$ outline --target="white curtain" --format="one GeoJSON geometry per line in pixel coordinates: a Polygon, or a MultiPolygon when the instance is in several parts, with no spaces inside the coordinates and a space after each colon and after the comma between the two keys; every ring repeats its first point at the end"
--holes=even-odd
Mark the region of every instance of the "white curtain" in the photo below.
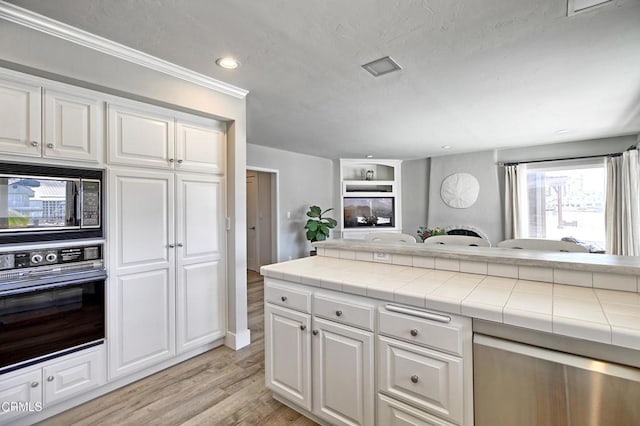
{"type": "Polygon", "coordinates": [[[523,180],[526,175],[526,170],[524,166],[520,165],[506,165],[505,170],[504,215],[505,213],[504,222],[505,226],[504,233],[504,239],[523,238],[524,215],[527,211],[526,204],[526,188],[523,184],[523,180]]]}
{"type": "Polygon", "coordinates": [[[611,157],[607,159],[607,186],[605,219],[606,223],[606,253],[629,256],[640,256],[640,161],[637,150],[630,150],[617,157],[611,157]]]}

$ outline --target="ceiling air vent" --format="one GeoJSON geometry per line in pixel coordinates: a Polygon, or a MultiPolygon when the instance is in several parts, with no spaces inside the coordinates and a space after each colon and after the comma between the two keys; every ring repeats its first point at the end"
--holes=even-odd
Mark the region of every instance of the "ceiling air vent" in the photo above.
{"type": "Polygon", "coordinates": [[[391,57],[387,56],[362,65],[365,70],[372,74],[374,77],[378,77],[382,75],[396,71],[398,71],[402,69],[391,57]]]}
{"type": "Polygon", "coordinates": [[[567,11],[568,17],[579,13],[585,12],[606,4],[612,2],[612,0],[568,0],[568,6],[567,11]]]}

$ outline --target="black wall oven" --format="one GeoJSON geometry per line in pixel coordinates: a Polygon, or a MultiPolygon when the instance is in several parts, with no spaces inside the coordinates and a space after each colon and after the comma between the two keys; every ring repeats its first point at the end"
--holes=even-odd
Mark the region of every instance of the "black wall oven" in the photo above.
{"type": "Polygon", "coordinates": [[[0,244],[13,244],[86,238],[103,238],[102,216],[103,196],[103,170],[81,169],[12,163],[0,163],[0,244]]]}
{"type": "Polygon", "coordinates": [[[101,244],[93,245],[52,245],[4,252],[0,252],[0,374],[15,370],[31,364],[103,343],[105,336],[105,285],[106,273],[104,269],[101,244]]]}

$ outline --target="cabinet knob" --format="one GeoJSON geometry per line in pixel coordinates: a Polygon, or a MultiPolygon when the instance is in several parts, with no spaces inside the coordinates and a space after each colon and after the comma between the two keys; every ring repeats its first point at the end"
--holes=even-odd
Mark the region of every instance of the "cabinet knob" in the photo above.
{"type": "Polygon", "coordinates": [[[319,331],[317,330],[313,330],[312,333],[314,335],[318,335],[319,331]]]}
{"type": "Polygon", "coordinates": [[[336,312],[336,316],[340,317],[343,314],[341,310],[337,310],[336,312]]]}
{"type": "Polygon", "coordinates": [[[54,376],[48,376],[47,379],[48,382],[50,382],[54,381],[55,377],[54,379],[54,376]]]}
{"type": "Polygon", "coordinates": [[[34,388],[38,387],[39,383],[40,382],[35,382],[35,381],[31,383],[31,387],[34,388]]]}
{"type": "Polygon", "coordinates": [[[180,164],[184,163],[183,162],[183,161],[184,160],[180,159],[176,161],[180,164]]]}
{"type": "Polygon", "coordinates": [[[412,375],[411,378],[411,382],[414,383],[418,383],[419,379],[420,378],[416,375],[412,375]]]}
{"type": "Polygon", "coordinates": [[[54,148],[54,144],[52,143],[48,143],[47,146],[47,148],[52,149],[54,148]]]}
{"type": "Polygon", "coordinates": [[[306,325],[302,324],[301,326],[300,324],[300,329],[304,331],[306,329],[306,325]]]}
{"type": "Polygon", "coordinates": [[[173,158],[169,158],[168,160],[170,163],[174,163],[175,160],[173,158]]]}
{"type": "Polygon", "coordinates": [[[177,246],[179,247],[183,247],[184,246],[183,243],[178,243],[177,246]]]}
{"type": "Polygon", "coordinates": [[[416,329],[411,329],[410,332],[411,336],[415,337],[416,336],[418,335],[418,330],[416,329]]]}
{"type": "Polygon", "coordinates": [[[169,244],[168,247],[171,248],[175,248],[175,244],[169,244]]]}
{"type": "Polygon", "coordinates": [[[31,144],[31,146],[36,147],[39,145],[39,142],[35,141],[32,141],[31,144]]]}
{"type": "Polygon", "coordinates": [[[287,299],[287,296],[282,296],[281,299],[284,303],[287,299]]]}

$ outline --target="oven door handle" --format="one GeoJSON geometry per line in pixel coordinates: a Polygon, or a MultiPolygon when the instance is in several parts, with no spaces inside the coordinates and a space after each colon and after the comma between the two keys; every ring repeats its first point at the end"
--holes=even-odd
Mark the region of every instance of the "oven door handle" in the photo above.
{"type": "Polygon", "coordinates": [[[37,281],[28,286],[8,290],[0,291],[0,297],[24,294],[45,290],[57,288],[61,288],[96,281],[104,281],[107,277],[106,271],[102,271],[98,273],[93,274],[62,281],[59,280],[55,282],[46,284],[37,284],[37,281]]]}

